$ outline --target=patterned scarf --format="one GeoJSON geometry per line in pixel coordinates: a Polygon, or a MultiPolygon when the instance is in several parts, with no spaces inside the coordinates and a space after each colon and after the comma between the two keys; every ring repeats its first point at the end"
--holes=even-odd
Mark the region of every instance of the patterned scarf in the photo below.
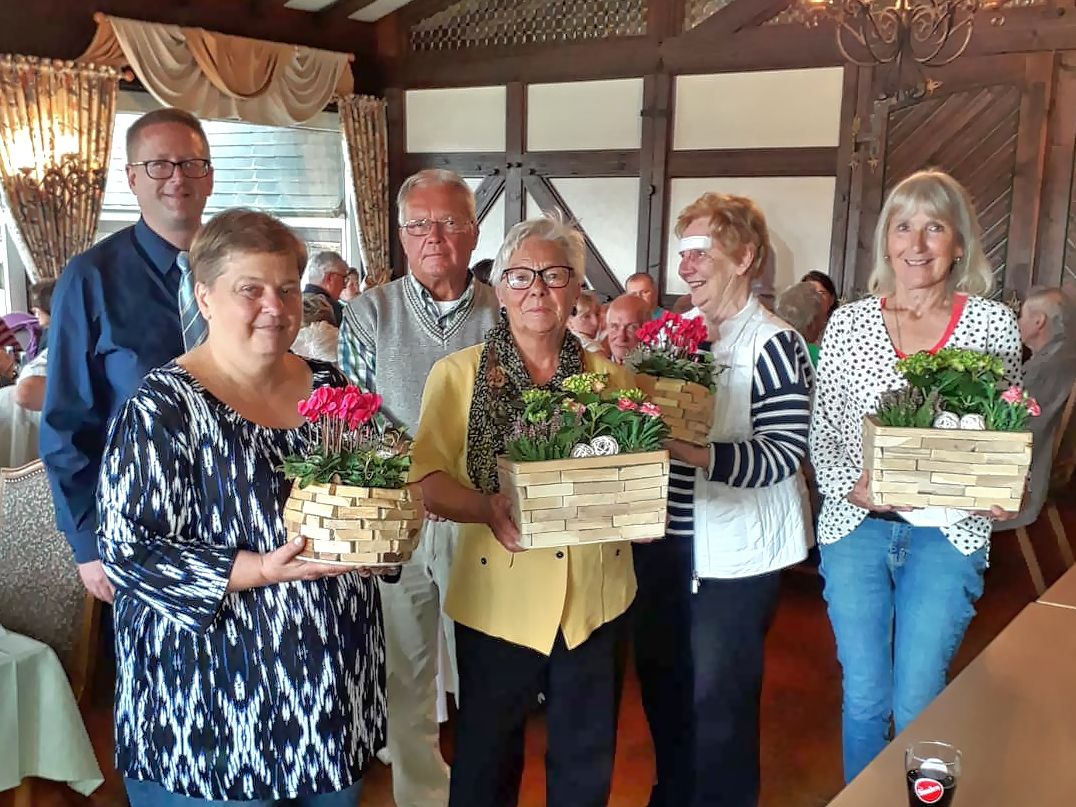
{"type": "MultiPolygon", "coordinates": [[[[469,414],[467,438],[467,468],[470,479],[477,489],[487,494],[499,491],[496,458],[505,451],[506,440],[523,409],[522,392],[536,387],[529,375],[511,334],[507,318],[502,314],[500,321],[488,332],[480,359],[469,414]]],[[[566,378],[584,371],[583,350],[577,338],[566,330],[555,374],[548,383],[540,385],[539,389],[556,390],[566,378]]]]}

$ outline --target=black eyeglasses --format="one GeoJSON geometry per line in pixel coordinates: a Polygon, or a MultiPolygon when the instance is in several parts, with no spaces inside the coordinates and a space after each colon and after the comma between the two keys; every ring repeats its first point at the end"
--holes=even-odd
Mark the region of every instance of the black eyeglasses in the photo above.
{"type": "Polygon", "coordinates": [[[129,166],[143,166],[150,179],[164,180],[172,177],[176,168],[179,168],[183,176],[193,179],[199,179],[207,176],[212,165],[209,159],[191,159],[180,161],[174,161],[159,159],[130,163],[129,166]]]}
{"type": "Polygon", "coordinates": [[[504,270],[503,276],[509,288],[516,290],[525,290],[532,286],[536,277],[541,277],[543,283],[548,289],[564,288],[570,281],[574,273],[573,268],[566,266],[550,266],[540,270],[536,270],[526,267],[511,267],[504,270]]]}
{"type": "Polygon", "coordinates": [[[400,226],[411,236],[424,236],[431,233],[435,225],[441,225],[446,233],[460,233],[469,230],[474,223],[469,220],[461,220],[450,216],[443,219],[419,219],[406,221],[400,226]]]}

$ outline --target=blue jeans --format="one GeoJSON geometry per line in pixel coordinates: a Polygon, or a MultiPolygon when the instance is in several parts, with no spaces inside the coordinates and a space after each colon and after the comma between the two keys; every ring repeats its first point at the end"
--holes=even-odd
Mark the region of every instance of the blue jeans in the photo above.
{"type": "Polygon", "coordinates": [[[184,796],[170,792],[157,783],[137,780],[125,777],[124,782],[131,807],[214,807],[220,805],[239,805],[243,807],[270,807],[277,805],[292,807],[357,807],[362,785],[361,780],[345,790],[329,793],[292,799],[244,800],[240,801],[210,800],[184,796]]]}
{"type": "Polygon", "coordinates": [[[885,747],[891,718],[897,734],[901,731],[944,689],[948,667],[974,614],[974,604],[982,593],[987,554],[985,547],[966,557],[939,530],[867,517],[857,528],[836,542],[821,546],[821,572],[825,581],[824,591],[843,674],[842,740],[845,781],[850,781],[885,747]]]}

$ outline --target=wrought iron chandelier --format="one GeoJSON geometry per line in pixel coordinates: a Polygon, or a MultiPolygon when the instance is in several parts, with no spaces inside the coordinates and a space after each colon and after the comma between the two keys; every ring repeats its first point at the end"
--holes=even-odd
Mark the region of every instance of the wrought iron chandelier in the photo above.
{"type": "MultiPolygon", "coordinates": [[[[926,69],[947,65],[962,55],[970,44],[976,12],[1000,9],[1005,0],[797,0],[793,13],[806,26],[815,27],[832,22],[836,28],[836,42],[845,60],[865,67],[888,66],[890,72],[882,97],[900,101],[918,98],[931,91],[938,84],[927,78],[926,69]]],[[[994,22],[1004,22],[999,16],[994,22]]]]}

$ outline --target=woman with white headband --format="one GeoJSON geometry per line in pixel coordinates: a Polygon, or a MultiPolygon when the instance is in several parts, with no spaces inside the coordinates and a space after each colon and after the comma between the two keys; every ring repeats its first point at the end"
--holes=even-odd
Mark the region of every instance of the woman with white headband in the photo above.
{"type": "MultiPolygon", "coordinates": [[[[714,339],[712,347],[716,363],[727,367],[716,379],[714,422],[707,447],[671,440],[666,444],[674,461],[669,490],[669,537],[661,548],[682,558],[685,545],[693,549],[691,580],[680,580],[689,601],[693,704],[692,793],[679,793],[677,804],[754,807],[759,793],[759,720],[765,636],[777,607],[780,570],[804,559],[810,537],[809,502],[800,466],[806,454],[813,375],[806,345],[796,331],[762,307],[750,291],[771,250],[765,217],[750,198],[709,192],[680,212],[675,231],[680,240],[680,276],[689,286],[695,314],[703,316],[714,339]]],[[[639,611],[646,584],[641,573],[639,611]]]]}

